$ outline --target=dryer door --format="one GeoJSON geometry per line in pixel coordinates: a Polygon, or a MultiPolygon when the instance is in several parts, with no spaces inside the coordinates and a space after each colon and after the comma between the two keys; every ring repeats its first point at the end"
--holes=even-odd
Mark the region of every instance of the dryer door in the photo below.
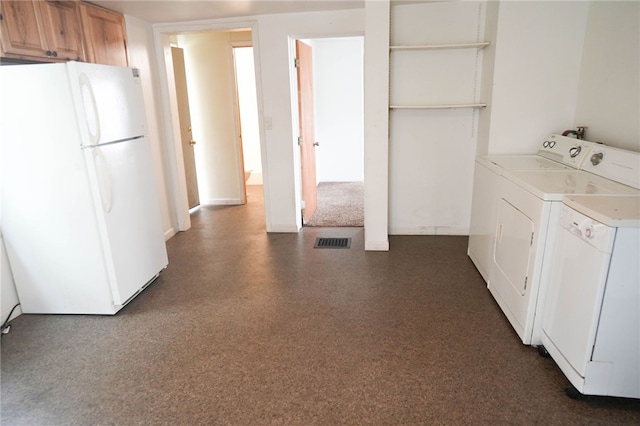
{"type": "Polygon", "coordinates": [[[534,225],[531,219],[505,199],[501,199],[498,210],[498,220],[495,251],[494,250],[495,263],[516,292],[521,296],[525,294],[528,281],[528,271],[533,252],[532,245],[534,230],[534,225]]]}

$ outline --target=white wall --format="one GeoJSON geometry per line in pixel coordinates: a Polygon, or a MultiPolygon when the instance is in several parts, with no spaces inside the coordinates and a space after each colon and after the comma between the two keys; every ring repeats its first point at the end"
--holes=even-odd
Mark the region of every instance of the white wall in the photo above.
{"type": "Polygon", "coordinates": [[[230,32],[217,32],[211,31],[177,36],[178,44],[184,51],[193,138],[197,142],[194,148],[195,153],[197,178],[201,204],[242,204],[244,200],[244,191],[242,173],[242,162],[237,130],[236,95],[233,59],[230,42],[235,39],[230,32]]]}
{"type": "Polygon", "coordinates": [[[318,182],[339,182],[362,181],[364,177],[363,84],[363,37],[352,37],[348,38],[335,38],[315,39],[311,41],[313,52],[314,103],[316,140],[321,143],[316,149],[316,170],[318,182]]]}
{"type": "Polygon", "coordinates": [[[159,85],[155,51],[153,47],[153,35],[152,26],[144,21],[127,16],[125,16],[126,23],[129,59],[130,66],[140,69],[150,145],[152,150],[153,161],[161,209],[163,227],[166,240],[176,233],[176,217],[173,205],[174,201],[170,187],[168,170],[170,168],[166,152],[164,127],[158,124],[162,122],[161,115],[161,105],[159,93],[159,85]]]}
{"type": "Polygon", "coordinates": [[[580,71],[575,124],[588,126],[586,139],[601,142],[621,148],[640,151],[640,2],[591,2],[589,10],[584,48],[580,71]]]}
{"type": "Polygon", "coordinates": [[[495,44],[495,60],[493,68],[493,88],[489,110],[480,120],[490,118],[488,152],[492,154],[521,153],[534,153],[540,140],[552,133],[558,133],[573,127],[578,91],[578,78],[580,70],[587,14],[589,7],[589,2],[551,1],[500,2],[498,14],[497,37],[495,44]]]}
{"type": "MultiPolygon", "coordinates": [[[[390,110],[389,153],[389,234],[443,234],[468,235],[478,119],[478,110],[470,108],[450,109],[394,109],[390,110]]],[[[395,105],[442,105],[479,103],[479,79],[483,51],[474,49],[391,51],[390,104],[395,105]]],[[[391,5],[391,44],[412,46],[480,42],[484,23],[484,3],[470,1],[391,5]]]]}
{"type": "Polygon", "coordinates": [[[238,90],[239,109],[241,118],[241,125],[243,156],[245,173],[251,173],[246,183],[248,185],[260,185],[263,183],[262,178],[262,161],[260,147],[260,135],[255,74],[255,67],[252,47],[234,48],[236,71],[236,75],[238,90]]]}
{"type": "MultiPolygon", "coordinates": [[[[301,226],[299,159],[297,143],[297,110],[292,107],[292,93],[294,72],[292,57],[292,39],[363,34],[364,14],[362,10],[272,15],[182,23],[154,25],[158,40],[162,39],[161,34],[204,31],[212,29],[253,28],[253,40],[258,75],[257,82],[259,94],[259,116],[271,123],[269,130],[261,122],[261,149],[263,157],[266,227],[268,232],[297,232],[301,226]]],[[[171,114],[165,109],[165,120],[172,121],[171,114]]]]}
{"type": "MultiPolygon", "coordinates": [[[[598,107],[604,99],[623,99],[622,116],[637,117],[637,106],[631,103],[637,82],[632,71],[607,82],[614,85],[604,94],[596,95],[593,87],[603,71],[594,72],[583,58],[590,64],[597,63],[599,57],[626,46],[630,51],[615,56],[616,61],[627,57],[632,65],[638,50],[629,43],[638,37],[617,35],[634,22],[634,3],[621,5],[617,2],[488,2],[487,33],[493,44],[482,53],[484,58],[495,57],[495,61],[484,62],[483,74],[491,78],[481,85],[481,100],[489,102],[489,107],[479,113],[478,154],[492,153],[533,152],[541,136],[579,124],[591,126],[587,135],[596,135],[604,125],[597,117],[618,116],[612,108],[598,107]],[[588,38],[584,38],[589,8],[588,38]],[[603,24],[599,33],[590,34],[603,24]],[[628,43],[619,43],[620,36],[628,43]],[[587,113],[597,116],[587,119],[587,113]]],[[[388,94],[385,80],[388,74],[388,42],[386,2],[366,2],[365,10],[265,16],[192,23],[157,25],[159,30],[192,28],[203,29],[251,21],[256,22],[259,50],[256,54],[261,96],[259,103],[261,117],[270,119],[272,127],[269,131],[261,124],[265,161],[272,173],[265,185],[267,228],[270,232],[296,232],[299,228],[297,157],[295,146],[295,127],[291,117],[298,114],[291,107],[290,36],[309,37],[362,33],[366,24],[365,53],[365,121],[365,175],[367,179],[365,234],[368,250],[387,245],[387,214],[388,150],[386,124],[388,94]]],[[[622,146],[631,146],[639,139],[630,130],[620,131],[625,126],[618,126],[601,137],[622,146]]],[[[623,120],[631,127],[632,118],[623,120]]]]}
{"type": "Polygon", "coordinates": [[[376,251],[389,251],[388,224],[389,147],[389,109],[389,40],[390,6],[389,0],[365,1],[364,87],[365,108],[364,112],[365,162],[364,166],[365,182],[364,211],[365,250],[376,251]]]}

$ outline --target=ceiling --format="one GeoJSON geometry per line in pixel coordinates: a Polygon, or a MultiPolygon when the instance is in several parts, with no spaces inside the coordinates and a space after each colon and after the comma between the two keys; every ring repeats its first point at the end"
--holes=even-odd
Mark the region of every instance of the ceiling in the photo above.
{"type": "Polygon", "coordinates": [[[364,8],[364,0],[136,0],[132,1],[108,0],[89,0],[93,3],[151,23],[190,21],[259,15],[301,12],[308,12],[364,8]]]}

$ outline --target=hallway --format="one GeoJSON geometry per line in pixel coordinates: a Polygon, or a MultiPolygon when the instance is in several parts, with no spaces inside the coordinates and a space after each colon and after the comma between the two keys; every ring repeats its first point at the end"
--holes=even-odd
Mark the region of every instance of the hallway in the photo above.
{"type": "Polygon", "coordinates": [[[248,205],[203,207],[192,214],[193,228],[168,240],[169,266],[159,279],[114,317],[95,316],[23,315],[12,321],[11,333],[2,337],[2,425],[172,424],[291,425],[329,424],[640,424],[639,401],[590,397],[577,401],[564,396],[565,379],[551,359],[539,357],[535,348],[522,346],[466,254],[467,237],[427,236],[391,236],[389,252],[364,252],[362,228],[305,228],[298,234],[265,234],[261,187],[252,186],[248,205]],[[352,237],[351,249],[313,249],[317,237],[352,237]]]}

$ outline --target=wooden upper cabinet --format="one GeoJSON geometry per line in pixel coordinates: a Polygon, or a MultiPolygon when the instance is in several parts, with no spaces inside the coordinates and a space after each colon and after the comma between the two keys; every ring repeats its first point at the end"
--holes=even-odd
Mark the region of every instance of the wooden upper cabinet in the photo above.
{"type": "Polygon", "coordinates": [[[51,61],[84,60],[80,24],[80,16],[77,1],[12,1],[4,0],[0,2],[2,56],[21,59],[51,61]]]}
{"type": "Polygon", "coordinates": [[[86,59],[89,62],[111,65],[128,66],[128,60],[126,38],[126,29],[123,15],[100,7],[85,3],[80,3],[80,10],[83,30],[86,59]]]}
{"type": "Polygon", "coordinates": [[[77,2],[71,1],[38,1],[43,24],[43,28],[48,47],[48,49],[54,52],[56,57],[68,60],[84,60],[84,55],[82,43],[79,8],[77,2]]]}

